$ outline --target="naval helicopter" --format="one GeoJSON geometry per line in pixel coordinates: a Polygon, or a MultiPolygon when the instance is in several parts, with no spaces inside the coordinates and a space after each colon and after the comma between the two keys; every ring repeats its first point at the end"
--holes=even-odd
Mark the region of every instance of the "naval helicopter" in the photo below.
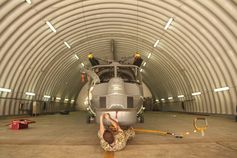
{"type": "MultiPolygon", "coordinates": [[[[101,115],[105,113],[109,113],[112,118],[118,121],[120,125],[125,126],[132,126],[138,122],[143,123],[144,121],[144,117],[143,96],[143,92],[141,71],[140,67],[143,61],[140,54],[135,52],[134,59],[132,64],[126,64],[122,61],[117,62],[115,61],[110,61],[106,64],[100,64],[99,58],[95,58],[91,53],[87,56],[92,66],[89,70],[82,70],[90,76],[88,92],[88,96],[89,100],[87,110],[88,112],[87,123],[91,123],[94,122],[99,123],[99,119],[101,115]]],[[[104,122],[108,124],[108,122],[104,122]]]]}

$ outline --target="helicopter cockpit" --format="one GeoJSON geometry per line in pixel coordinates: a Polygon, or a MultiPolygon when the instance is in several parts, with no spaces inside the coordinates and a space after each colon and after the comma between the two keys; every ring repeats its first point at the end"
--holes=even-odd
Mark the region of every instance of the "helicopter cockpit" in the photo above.
{"type": "Polygon", "coordinates": [[[105,83],[109,82],[110,79],[114,77],[122,78],[125,83],[132,83],[141,84],[141,74],[138,67],[134,65],[100,65],[92,68],[93,71],[97,74],[100,79],[100,83],[105,83]]]}

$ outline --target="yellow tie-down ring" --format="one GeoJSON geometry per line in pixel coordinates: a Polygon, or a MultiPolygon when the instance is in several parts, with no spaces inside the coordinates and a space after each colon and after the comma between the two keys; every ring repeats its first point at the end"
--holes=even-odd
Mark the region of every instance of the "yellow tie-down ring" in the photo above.
{"type": "Polygon", "coordinates": [[[204,131],[207,129],[208,125],[207,119],[204,117],[198,117],[193,120],[193,125],[195,129],[197,132],[201,132],[203,137],[204,135],[204,131]],[[198,120],[202,120],[205,121],[205,125],[206,126],[200,127],[197,126],[197,122],[198,120]]]}

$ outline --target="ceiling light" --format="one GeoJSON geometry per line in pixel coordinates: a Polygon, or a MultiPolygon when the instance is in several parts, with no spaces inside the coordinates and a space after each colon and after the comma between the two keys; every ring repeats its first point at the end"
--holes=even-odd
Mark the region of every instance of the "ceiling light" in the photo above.
{"type": "Polygon", "coordinates": [[[60,97],[56,97],[56,100],[61,100],[61,98],[60,97]]]}
{"type": "Polygon", "coordinates": [[[84,63],[82,63],[80,64],[84,67],[85,66],[84,63]]]}
{"type": "Polygon", "coordinates": [[[169,100],[172,100],[174,98],[172,97],[168,97],[169,100]]]}
{"type": "Polygon", "coordinates": [[[11,89],[4,88],[0,88],[0,91],[5,92],[11,92],[11,89]]]}
{"type": "Polygon", "coordinates": [[[65,101],[68,101],[70,99],[65,99],[65,101]]]}
{"type": "Polygon", "coordinates": [[[214,92],[217,92],[229,90],[229,87],[224,87],[220,88],[214,89],[214,92]]]}
{"type": "Polygon", "coordinates": [[[56,33],[56,30],[53,26],[48,20],[46,23],[53,32],[56,33]]]}
{"type": "Polygon", "coordinates": [[[165,99],[163,98],[160,100],[165,101],[165,99]]]}
{"type": "Polygon", "coordinates": [[[158,47],[157,46],[159,42],[159,40],[157,40],[154,45],[154,47],[158,47]]]}
{"type": "Polygon", "coordinates": [[[146,64],[146,62],[144,62],[143,65],[144,67],[146,64]]]}
{"type": "Polygon", "coordinates": [[[32,3],[31,0],[26,0],[27,3],[30,4],[32,3]]]}
{"type": "Polygon", "coordinates": [[[29,92],[24,93],[27,95],[34,96],[35,96],[35,93],[29,92]]]}
{"type": "Polygon", "coordinates": [[[71,46],[66,42],[63,43],[69,48],[71,48],[71,46]]]}
{"type": "Polygon", "coordinates": [[[75,57],[78,61],[79,58],[75,53],[75,57]]]}
{"type": "Polygon", "coordinates": [[[148,60],[151,56],[151,53],[148,54],[148,60]]]}
{"type": "Polygon", "coordinates": [[[143,72],[143,69],[140,69],[140,72],[143,72]]]}
{"type": "Polygon", "coordinates": [[[164,29],[167,30],[172,22],[173,20],[173,18],[170,18],[168,22],[166,24],[164,29]]]}
{"type": "Polygon", "coordinates": [[[183,98],[185,96],[183,95],[179,95],[178,98],[183,98]]]}
{"type": "Polygon", "coordinates": [[[74,102],[74,100],[71,100],[71,102],[74,102]]]}
{"type": "Polygon", "coordinates": [[[44,98],[51,98],[51,96],[45,95],[44,94],[44,98]]]}
{"type": "Polygon", "coordinates": [[[191,94],[193,95],[191,96],[201,95],[201,92],[195,92],[191,94]]]}
{"type": "Polygon", "coordinates": [[[157,100],[156,98],[156,102],[159,102],[158,98],[157,100]]]}

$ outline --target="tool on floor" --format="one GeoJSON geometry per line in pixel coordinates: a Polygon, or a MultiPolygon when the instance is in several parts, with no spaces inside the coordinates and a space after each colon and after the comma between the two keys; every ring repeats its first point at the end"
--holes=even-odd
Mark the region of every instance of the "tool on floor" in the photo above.
{"type": "Polygon", "coordinates": [[[9,128],[13,129],[14,130],[24,129],[28,128],[28,125],[32,123],[36,123],[36,122],[31,120],[25,119],[20,119],[18,120],[12,120],[10,124],[9,123],[9,128]]]}
{"type": "Polygon", "coordinates": [[[203,136],[206,134],[204,133],[208,126],[208,123],[206,118],[204,117],[198,117],[193,120],[193,125],[196,131],[201,133],[202,137],[203,136]],[[200,127],[197,126],[197,123],[201,121],[204,121],[205,125],[200,127]]]}
{"type": "Polygon", "coordinates": [[[175,137],[176,138],[183,138],[183,135],[178,134],[170,132],[167,132],[158,130],[154,130],[140,129],[136,129],[138,128],[134,129],[135,132],[139,132],[150,133],[154,133],[162,135],[171,135],[175,137]]]}

